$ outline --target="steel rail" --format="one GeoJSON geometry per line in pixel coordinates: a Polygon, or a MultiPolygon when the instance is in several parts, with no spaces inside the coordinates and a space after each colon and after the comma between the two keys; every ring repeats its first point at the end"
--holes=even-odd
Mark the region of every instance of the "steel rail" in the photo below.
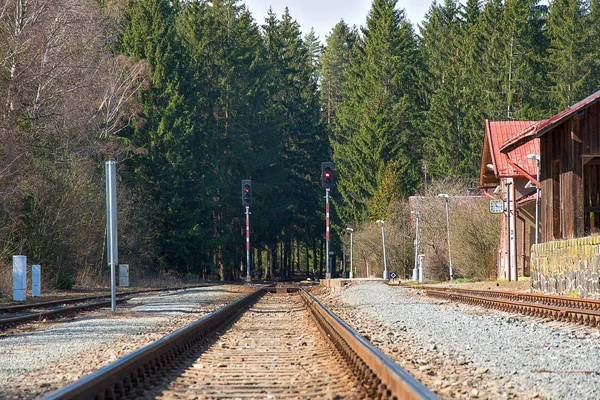
{"type": "Polygon", "coordinates": [[[577,298],[565,296],[550,295],[535,293],[527,293],[508,291],[499,291],[471,289],[429,286],[413,286],[413,288],[429,291],[446,292],[451,292],[461,294],[469,294],[482,297],[486,297],[508,299],[527,302],[534,302],[543,304],[574,308],[577,309],[600,310],[600,300],[594,299],[577,298]]]}
{"type": "MultiPolygon", "coordinates": [[[[158,379],[154,376],[169,371],[180,362],[179,356],[185,353],[192,353],[194,348],[203,343],[213,335],[216,330],[236,318],[259,299],[266,291],[261,288],[201,319],[163,338],[140,349],[61,389],[42,396],[42,400],[71,399],[101,399],[134,398],[138,395],[143,395],[144,389],[149,389],[158,379]]],[[[300,288],[303,301],[320,328],[325,331],[347,363],[357,375],[374,398],[393,399],[438,399],[434,394],[390,359],[350,328],[336,316],[324,307],[312,296],[300,288]]]]}
{"type": "MultiPolygon", "coordinates": [[[[80,297],[59,299],[42,302],[0,306],[0,313],[13,313],[35,308],[45,307],[63,304],[70,304],[79,302],[90,301],[110,297],[110,293],[102,295],[86,296],[80,297]]],[[[131,291],[125,291],[117,293],[117,296],[126,296],[136,294],[151,293],[165,291],[185,290],[200,287],[204,287],[207,285],[198,285],[196,286],[189,286],[169,288],[164,288],[146,289],[131,291]]]]}
{"type": "Polygon", "coordinates": [[[374,388],[377,398],[404,399],[439,399],[436,395],[369,342],[350,327],[338,317],[326,308],[314,297],[300,287],[300,292],[307,306],[324,331],[334,342],[343,355],[347,363],[360,371],[365,384],[370,385],[369,381],[375,382],[374,388]]]}
{"type": "MultiPolygon", "coordinates": [[[[26,322],[31,321],[38,321],[50,317],[64,316],[72,313],[90,309],[99,308],[111,305],[111,300],[93,303],[89,303],[82,305],[67,307],[49,311],[35,313],[23,316],[13,317],[0,319],[0,327],[4,327],[26,322]]],[[[128,300],[132,297],[123,297],[116,300],[118,304],[128,300]]]]}
{"type": "Polygon", "coordinates": [[[426,294],[433,297],[466,303],[472,305],[481,306],[514,313],[519,313],[535,317],[549,318],[554,320],[581,324],[593,327],[600,326],[600,311],[595,309],[566,307],[540,303],[535,302],[519,301],[481,296],[478,296],[446,290],[438,290],[426,289],[426,294]]]}
{"type": "Polygon", "coordinates": [[[40,398],[45,400],[72,399],[92,399],[117,398],[125,396],[125,392],[154,379],[153,375],[169,368],[178,362],[177,357],[185,352],[201,341],[215,329],[236,317],[265,293],[262,289],[258,289],[253,292],[206,316],[197,321],[129,354],[89,375],[58,390],[45,395],[40,398]]]}

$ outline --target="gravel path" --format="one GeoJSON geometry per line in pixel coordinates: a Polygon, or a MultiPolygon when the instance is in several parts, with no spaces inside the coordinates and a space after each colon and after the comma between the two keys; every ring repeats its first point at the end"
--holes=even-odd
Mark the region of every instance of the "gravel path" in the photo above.
{"type": "MultiPolygon", "coordinates": [[[[545,323],[527,317],[426,298],[411,289],[390,286],[377,282],[366,282],[351,285],[344,290],[325,296],[327,302],[337,302],[337,310],[347,319],[357,321],[348,306],[364,317],[376,322],[381,331],[385,330],[390,337],[403,336],[413,344],[417,359],[408,356],[415,366],[423,363],[418,360],[419,354],[426,357],[425,365],[415,368],[422,374],[435,375],[434,387],[440,396],[448,398],[467,397],[509,398],[514,397],[545,397],[553,399],[600,399],[600,335],[598,330],[558,323],[545,323]],[[468,366],[469,372],[439,376],[435,371],[435,365],[442,366],[453,363],[453,373],[461,366],[468,366]],[[462,390],[451,390],[453,386],[460,386],[462,390]]],[[[358,321],[359,329],[371,334],[375,330],[364,329],[368,323],[358,321]]],[[[389,353],[391,343],[378,343],[389,353]]]]}
{"type": "Polygon", "coordinates": [[[242,296],[248,290],[241,286],[228,286],[224,285],[142,296],[131,299],[126,305],[118,305],[114,314],[108,309],[89,312],[69,322],[54,322],[26,325],[3,333],[0,337],[0,398],[7,399],[33,398],[43,393],[63,386],[127,354],[184,326],[242,296]]]}

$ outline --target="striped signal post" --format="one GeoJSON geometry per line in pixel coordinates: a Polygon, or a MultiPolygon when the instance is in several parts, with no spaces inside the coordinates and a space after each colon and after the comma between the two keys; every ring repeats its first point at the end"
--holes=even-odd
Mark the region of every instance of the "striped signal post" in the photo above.
{"type": "Polygon", "coordinates": [[[247,262],[246,267],[247,272],[246,279],[247,282],[251,282],[250,267],[250,237],[249,214],[250,214],[249,210],[249,206],[245,206],[246,212],[246,264],[247,262]]]}
{"type": "Polygon", "coordinates": [[[251,205],[252,201],[252,180],[242,180],[242,204],[245,208],[246,224],[246,271],[247,273],[246,278],[246,282],[251,283],[250,266],[250,222],[249,217],[250,213],[249,209],[251,205]]]}
{"type": "Polygon", "coordinates": [[[332,275],[332,269],[331,262],[329,254],[330,232],[330,219],[329,200],[329,196],[330,188],[326,188],[326,197],[325,195],[326,201],[326,254],[327,260],[326,279],[331,279],[332,275]]]}
{"type": "Polygon", "coordinates": [[[329,194],[331,188],[332,188],[334,179],[333,170],[333,162],[323,162],[321,166],[322,187],[324,187],[326,191],[326,197],[325,195],[326,203],[326,261],[327,259],[326,279],[332,279],[332,268],[329,251],[330,233],[330,217],[329,194]]]}

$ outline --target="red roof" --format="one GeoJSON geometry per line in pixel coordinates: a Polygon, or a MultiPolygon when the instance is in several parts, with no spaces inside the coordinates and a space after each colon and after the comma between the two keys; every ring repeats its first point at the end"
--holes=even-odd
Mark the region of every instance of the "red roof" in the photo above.
{"type": "Polygon", "coordinates": [[[600,91],[598,91],[579,102],[548,119],[540,121],[534,125],[529,127],[518,133],[518,134],[502,143],[501,148],[501,152],[509,152],[519,146],[534,138],[538,138],[547,132],[571,117],[575,113],[584,109],[599,101],[600,101],[600,91]]]}
{"type": "MultiPolygon", "coordinates": [[[[529,154],[539,154],[539,139],[531,140],[524,145],[507,153],[500,153],[500,145],[511,138],[516,134],[536,125],[536,121],[507,121],[491,122],[486,120],[485,128],[484,147],[484,153],[487,149],[490,152],[496,178],[521,177],[522,173],[509,164],[509,158],[516,164],[532,176],[536,176],[537,172],[537,161],[525,158],[529,154]]],[[[483,154],[482,159],[484,163],[487,155],[483,154]]],[[[484,170],[488,165],[482,165],[482,174],[484,170]]]]}

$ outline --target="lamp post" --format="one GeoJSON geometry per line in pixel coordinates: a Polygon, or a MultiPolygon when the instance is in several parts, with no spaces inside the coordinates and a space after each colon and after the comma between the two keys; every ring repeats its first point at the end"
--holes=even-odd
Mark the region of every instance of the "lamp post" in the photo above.
{"type": "Polygon", "coordinates": [[[449,198],[448,194],[441,193],[437,196],[445,199],[446,214],[447,228],[447,241],[448,245],[449,261],[449,267],[450,281],[453,281],[453,272],[451,255],[450,242],[450,237],[449,216],[449,198]]]}
{"type": "Polygon", "coordinates": [[[346,231],[350,232],[350,265],[349,278],[352,279],[353,279],[354,275],[353,270],[353,234],[354,230],[351,228],[347,227],[346,230],[346,231]]]}
{"type": "MultiPolygon", "coordinates": [[[[535,218],[535,244],[539,244],[539,217],[540,195],[540,187],[536,185],[536,195],[535,218]]],[[[540,175],[540,156],[536,154],[528,154],[525,158],[536,160],[537,164],[537,179],[539,185],[540,175]]]]}
{"type": "Polygon", "coordinates": [[[384,221],[382,220],[377,220],[376,223],[380,223],[381,224],[382,234],[383,257],[384,265],[383,279],[385,280],[389,279],[388,275],[387,262],[386,257],[385,240],[384,225],[384,221]]]}
{"type": "Polygon", "coordinates": [[[411,211],[411,214],[415,216],[416,222],[415,244],[415,263],[413,271],[413,280],[422,280],[420,279],[419,278],[418,263],[419,245],[419,216],[420,216],[419,212],[415,211],[411,211]]]}

